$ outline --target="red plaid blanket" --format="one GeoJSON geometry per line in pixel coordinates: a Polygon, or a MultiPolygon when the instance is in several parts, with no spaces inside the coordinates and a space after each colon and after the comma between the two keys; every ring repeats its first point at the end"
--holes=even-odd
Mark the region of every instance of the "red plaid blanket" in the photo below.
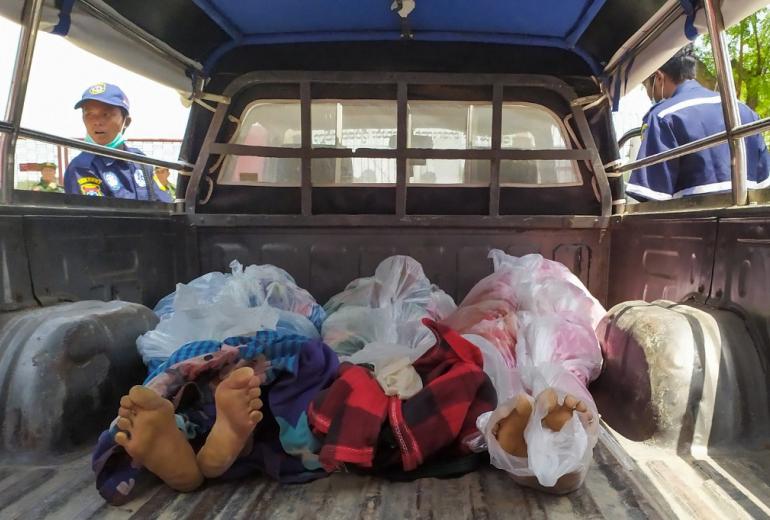
{"type": "Polygon", "coordinates": [[[386,417],[397,441],[403,469],[410,472],[431,456],[447,448],[452,448],[459,454],[468,453],[461,440],[476,430],[475,421],[479,414],[495,409],[496,394],[488,378],[482,369],[483,363],[479,350],[452,330],[427,319],[423,322],[433,330],[438,342],[413,364],[423,382],[423,390],[406,401],[386,396],[369,370],[344,362],[340,367],[338,379],[312,402],[308,410],[309,422],[315,433],[323,439],[320,460],[325,469],[332,471],[349,462],[369,469],[372,465],[379,434],[386,417]]]}

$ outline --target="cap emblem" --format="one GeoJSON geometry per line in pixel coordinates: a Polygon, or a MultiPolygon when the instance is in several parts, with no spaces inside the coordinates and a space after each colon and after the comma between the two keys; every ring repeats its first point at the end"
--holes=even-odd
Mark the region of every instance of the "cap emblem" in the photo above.
{"type": "Polygon", "coordinates": [[[94,85],[90,88],[88,92],[93,95],[103,94],[106,90],[106,84],[104,83],[99,83],[94,85]]]}

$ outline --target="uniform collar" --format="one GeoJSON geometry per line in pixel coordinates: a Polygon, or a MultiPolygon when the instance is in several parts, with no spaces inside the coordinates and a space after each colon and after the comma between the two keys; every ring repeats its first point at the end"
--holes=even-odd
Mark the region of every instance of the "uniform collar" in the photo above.
{"type": "MultiPolygon", "coordinates": [[[[122,159],[117,159],[110,157],[98,155],[94,154],[94,160],[99,160],[106,166],[112,166],[113,164],[122,159]]],[[[123,144],[117,149],[128,151],[127,145],[123,144]]]]}
{"type": "Polygon", "coordinates": [[[697,89],[702,87],[695,79],[691,79],[685,81],[677,86],[671,97],[673,97],[681,93],[697,89]]]}

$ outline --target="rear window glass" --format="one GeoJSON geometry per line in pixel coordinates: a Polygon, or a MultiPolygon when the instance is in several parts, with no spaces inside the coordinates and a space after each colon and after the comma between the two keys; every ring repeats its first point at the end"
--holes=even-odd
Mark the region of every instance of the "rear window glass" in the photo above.
{"type": "Polygon", "coordinates": [[[324,147],[354,149],[363,148],[386,149],[396,149],[397,106],[395,101],[371,100],[348,100],[342,101],[322,100],[311,102],[312,146],[319,148],[324,147]]]}
{"type": "Polygon", "coordinates": [[[397,167],[395,159],[381,158],[349,158],[316,158],[311,160],[311,181],[314,186],[329,186],[351,184],[355,185],[378,184],[389,184],[394,185],[396,181],[396,171],[397,167]]]}
{"type": "MultiPolygon", "coordinates": [[[[502,110],[501,149],[523,149],[527,150],[548,149],[568,149],[568,138],[565,134],[564,125],[552,112],[536,105],[517,103],[505,103],[502,110]]],[[[576,162],[565,160],[502,160],[500,164],[500,185],[505,186],[522,186],[581,185],[582,181],[576,162]]]]}
{"type": "MultiPolygon", "coordinates": [[[[301,148],[301,121],[299,100],[261,100],[248,105],[244,111],[231,142],[245,145],[296,148],[301,148]]],[[[223,161],[219,183],[224,184],[234,184],[299,186],[301,182],[301,158],[286,158],[228,155],[223,161]]]]}
{"type": "Polygon", "coordinates": [[[407,160],[407,178],[409,184],[483,186],[489,186],[490,178],[490,161],[484,160],[449,159],[427,159],[423,160],[407,160]]]}
{"type": "MultiPolygon", "coordinates": [[[[406,159],[406,182],[412,185],[488,187],[490,183],[495,146],[503,150],[550,150],[571,148],[563,122],[545,107],[524,103],[504,103],[502,107],[501,143],[492,143],[492,102],[409,100],[407,104],[406,151],[412,155],[406,159]],[[440,158],[420,150],[474,150],[473,157],[440,158]]],[[[395,185],[398,165],[396,157],[398,108],[397,100],[313,99],[310,106],[311,184],[316,187],[378,185],[395,185]],[[375,151],[365,153],[373,157],[344,157],[362,148],[375,151]]],[[[226,184],[301,186],[302,156],[301,101],[284,99],[254,101],[243,111],[238,128],[230,142],[237,144],[294,149],[283,154],[291,157],[247,156],[227,155],[222,162],[219,183],[226,184]]],[[[576,162],[565,160],[514,160],[500,159],[500,183],[504,186],[533,186],[580,185],[582,181],[576,162]]]]}
{"type": "Polygon", "coordinates": [[[492,116],[491,103],[484,104],[447,101],[411,101],[408,105],[408,118],[409,124],[408,147],[413,148],[436,149],[488,149],[491,145],[491,134],[492,116]]]}

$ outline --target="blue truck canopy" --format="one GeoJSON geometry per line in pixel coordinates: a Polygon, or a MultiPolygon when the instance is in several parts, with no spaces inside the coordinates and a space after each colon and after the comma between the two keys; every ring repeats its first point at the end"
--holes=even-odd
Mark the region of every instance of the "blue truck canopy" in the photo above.
{"type": "MultiPolygon", "coordinates": [[[[698,33],[705,31],[704,13],[698,0],[477,0],[249,0],[46,0],[41,28],[65,36],[79,46],[134,71],[185,92],[191,90],[191,77],[215,75],[227,55],[247,48],[257,53],[267,53],[276,46],[338,42],[390,42],[395,47],[402,42],[442,42],[455,44],[507,46],[513,51],[502,59],[537,61],[537,54],[560,49],[557,58],[549,60],[551,74],[558,76],[566,70],[601,79],[615,99],[639,82],[698,33]],[[182,63],[158,54],[158,46],[188,59],[182,63]],[[155,50],[127,35],[133,30],[155,44],[155,50]]],[[[721,6],[727,26],[763,7],[767,0],[732,0],[721,6]]],[[[0,14],[19,22],[24,0],[9,0],[0,4],[0,14]]]]}

